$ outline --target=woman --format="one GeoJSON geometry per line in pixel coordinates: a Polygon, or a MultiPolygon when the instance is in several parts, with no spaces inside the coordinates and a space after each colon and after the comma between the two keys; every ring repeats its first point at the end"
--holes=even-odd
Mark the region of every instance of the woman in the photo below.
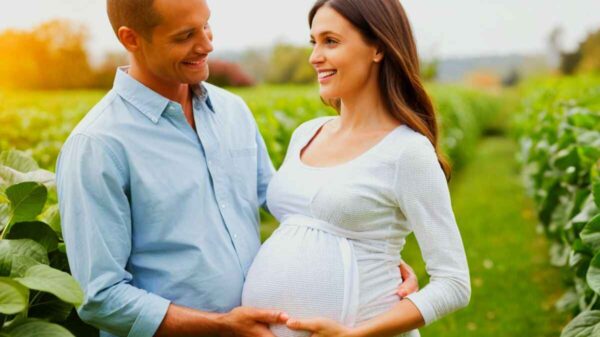
{"type": "Polygon", "coordinates": [[[267,194],[268,207],[281,224],[260,250],[247,276],[242,299],[242,305],[282,310],[291,317],[285,325],[270,326],[276,336],[391,336],[395,335],[418,336],[418,328],[468,304],[470,297],[469,271],[462,242],[452,210],[447,183],[450,173],[449,165],[438,152],[438,134],[435,114],[430,101],[419,79],[418,57],[408,20],[398,0],[318,0],[310,12],[311,39],[315,47],[309,60],[318,72],[321,97],[338,110],[340,116],[318,118],[302,124],[293,134],[284,163],[271,182],[267,194]],[[405,239],[411,232],[415,232],[431,281],[425,288],[404,298],[397,297],[395,290],[401,282],[397,269],[405,239]]]}

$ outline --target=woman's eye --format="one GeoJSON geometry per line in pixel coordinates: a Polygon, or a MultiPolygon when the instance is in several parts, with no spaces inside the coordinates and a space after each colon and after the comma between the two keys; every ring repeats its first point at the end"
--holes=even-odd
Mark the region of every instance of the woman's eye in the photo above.
{"type": "Polygon", "coordinates": [[[325,41],[326,44],[331,45],[331,44],[335,44],[338,42],[330,38],[327,38],[325,41]]]}
{"type": "Polygon", "coordinates": [[[310,40],[309,43],[314,46],[316,43],[314,40],[310,40]]]}

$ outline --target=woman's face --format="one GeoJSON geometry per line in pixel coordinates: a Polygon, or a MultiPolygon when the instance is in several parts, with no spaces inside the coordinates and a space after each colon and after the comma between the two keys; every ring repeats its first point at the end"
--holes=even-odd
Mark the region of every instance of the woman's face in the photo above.
{"type": "Polygon", "coordinates": [[[313,19],[311,30],[311,42],[314,47],[309,60],[317,71],[321,98],[328,99],[353,97],[372,80],[376,83],[379,64],[383,56],[374,45],[368,44],[363,38],[360,32],[347,20],[332,8],[324,5],[317,12],[313,19]]]}

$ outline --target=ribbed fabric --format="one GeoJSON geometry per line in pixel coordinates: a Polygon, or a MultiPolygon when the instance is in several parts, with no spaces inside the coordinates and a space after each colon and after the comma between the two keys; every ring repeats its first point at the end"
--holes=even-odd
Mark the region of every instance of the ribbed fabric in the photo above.
{"type": "MultiPolygon", "coordinates": [[[[300,151],[308,143],[323,124],[335,117],[323,117],[304,123],[294,133],[283,164],[271,181],[267,191],[268,210],[282,223],[261,248],[250,269],[245,282],[242,300],[242,305],[285,310],[292,318],[329,317],[349,326],[355,326],[391,309],[400,299],[395,293],[401,282],[398,267],[406,237],[414,231],[430,278],[430,283],[419,291],[406,297],[419,309],[427,324],[466,305],[471,297],[468,266],[462,242],[452,209],[448,187],[433,147],[426,137],[404,125],[395,129],[374,146],[353,160],[331,167],[318,168],[306,165],[300,159],[300,151]]],[[[281,326],[271,328],[280,337],[298,337],[309,335],[291,331],[281,326]]],[[[418,330],[413,330],[402,336],[419,336],[418,330]]]]}

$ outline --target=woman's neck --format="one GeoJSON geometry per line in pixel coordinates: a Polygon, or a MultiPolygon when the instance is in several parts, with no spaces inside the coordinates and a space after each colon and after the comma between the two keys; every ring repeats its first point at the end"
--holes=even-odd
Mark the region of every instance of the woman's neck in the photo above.
{"type": "Polygon", "coordinates": [[[400,124],[386,107],[381,96],[378,86],[374,85],[369,85],[359,90],[355,93],[347,95],[341,99],[340,116],[337,131],[344,132],[361,132],[378,131],[382,129],[390,129],[394,128],[400,124]]]}

